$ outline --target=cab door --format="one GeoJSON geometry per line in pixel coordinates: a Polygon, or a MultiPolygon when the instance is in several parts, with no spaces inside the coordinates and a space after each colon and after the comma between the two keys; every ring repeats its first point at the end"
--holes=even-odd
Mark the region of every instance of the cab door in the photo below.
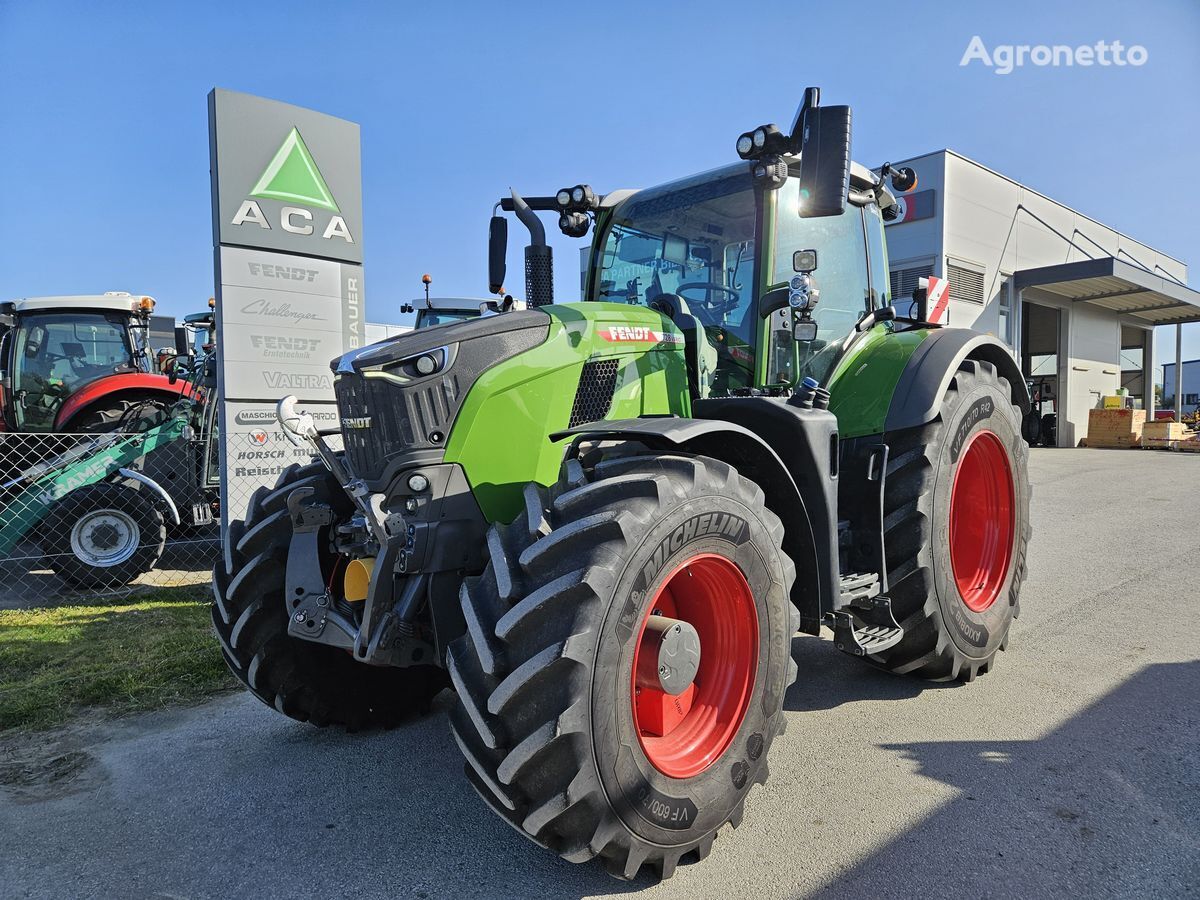
{"type": "Polygon", "coordinates": [[[6,322],[0,320],[0,432],[13,429],[11,395],[12,391],[11,368],[12,326],[6,322]]]}

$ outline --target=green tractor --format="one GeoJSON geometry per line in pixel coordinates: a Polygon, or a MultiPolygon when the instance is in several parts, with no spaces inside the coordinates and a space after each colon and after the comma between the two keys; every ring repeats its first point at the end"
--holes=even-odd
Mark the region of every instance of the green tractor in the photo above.
{"type": "MultiPolygon", "coordinates": [[[[291,397],[279,403],[284,431],[313,448],[316,459],[253,495],[245,520],[231,523],[214,580],[213,620],[231,669],[259,699],[293,719],[354,729],[394,725],[450,685],[457,696],[450,720],[468,779],[489,806],[526,837],[573,862],[599,858],[617,877],[634,878],[645,865],[660,877],[707,854],[720,827],[741,822],[747,792],[767,778],[767,757],[785,726],[784,697],[797,676],[791,640],[829,628],[838,649],[888,671],[942,681],[969,681],[990,669],[1016,617],[1030,531],[1024,381],[1008,349],[989,335],[930,325],[918,297],[908,318],[891,305],[883,224],[915,176],[883,165],[879,175],[850,161],[850,109],[820,104],[811,87],[789,131],[766,125],[738,138],[740,163],[651,189],[597,195],[584,184],[548,197],[503,200],[532,234],[525,256],[529,308],[416,331],[350,353],[333,363],[344,450],[335,451],[291,397]],[[551,256],[537,211],[555,211],[566,235],[594,232],[584,302],[553,304],[551,256]]],[[[503,286],[507,220],[496,214],[491,227],[491,287],[503,286]]]]}

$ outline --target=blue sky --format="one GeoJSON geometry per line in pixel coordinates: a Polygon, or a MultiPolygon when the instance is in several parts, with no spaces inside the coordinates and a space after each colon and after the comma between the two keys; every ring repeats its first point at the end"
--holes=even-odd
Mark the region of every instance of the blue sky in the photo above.
{"type": "MultiPolygon", "coordinates": [[[[178,315],[201,307],[213,289],[205,95],[214,85],[259,94],[348,118],[362,124],[368,319],[399,322],[398,303],[419,295],[421,273],[433,273],[435,294],[481,295],[486,289],[486,227],[491,205],[510,184],[531,195],[583,180],[603,190],[648,185],[731,161],[736,133],[765,121],[789,120],[805,84],[821,84],[826,102],[854,105],[856,158],[870,165],[949,146],[1192,265],[1192,286],[1200,286],[1200,226],[1193,206],[1200,131],[1200,5],[1194,0],[1103,2],[756,3],[660,2],[544,5],[486,2],[421,4],[335,2],[71,3],[0,0],[0,171],[6,176],[0,230],[0,297],[126,289],[158,296],[161,310],[178,315]],[[1023,68],[1002,77],[980,65],[957,65],[972,36],[988,44],[1081,44],[1104,40],[1145,46],[1150,58],[1141,67],[1023,68]]],[[[577,284],[577,243],[558,239],[559,296],[577,284]]],[[[1200,326],[1189,327],[1187,356],[1200,356],[1200,326]]],[[[509,273],[520,272],[519,241],[514,240],[509,273]]]]}

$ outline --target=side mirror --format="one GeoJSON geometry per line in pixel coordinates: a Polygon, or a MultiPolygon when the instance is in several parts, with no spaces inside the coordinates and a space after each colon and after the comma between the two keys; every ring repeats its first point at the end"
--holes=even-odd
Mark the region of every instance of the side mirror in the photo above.
{"type": "Polygon", "coordinates": [[[506,275],[507,234],[507,220],[502,216],[494,216],[490,219],[488,248],[489,256],[489,288],[491,293],[500,294],[503,288],[506,275]]]}
{"type": "Polygon", "coordinates": [[[187,327],[177,325],[174,329],[174,342],[175,356],[184,357],[191,355],[192,349],[189,339],[187,327]]]}
{"type": "Polygon", "coordinates": [[[849,106],[810,107],[803,111],[800,127],[799,215],[805,218],[841,215],[845,209],[849,187],[851,139],[851,110],[849,106]]]}

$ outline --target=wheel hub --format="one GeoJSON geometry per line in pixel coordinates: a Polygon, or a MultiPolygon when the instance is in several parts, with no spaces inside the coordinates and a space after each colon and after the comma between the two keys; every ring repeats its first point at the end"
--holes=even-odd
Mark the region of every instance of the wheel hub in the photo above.
{"type": "Polygon", "coordinates": [[[651,614],[643,629],[638,652],[637,687],[644,689],[658,690],[673,696],[681,695],[692,685],[699,667],[701,647],[699,634],[691,624],[682,620],[651,614]]]}
{"type": "Polygon", "coordinates": [[[112,523],[104,522],[95,526],[88,536],[92,545],[98,549],[109,550],[116,546],[120,539],[119,531],[112,523]]]}
{"type": "Polygon", "coordinates": [[[111,567],[124,562],[134,555],[140,542],[140,529],[136,521],[122,510],[110,509],[91,512],[79,518],[71,529],[70,542],[72,551],[79,560],[96,567],[111,567]]]}
{"type": "Polygon", "coordinates": [[[730,559],[714,554],[700,554],[684,562],[666,577],[653,596],[637,640],[633,667],[632,706],[639,743],[649,762],[662,773],[673,778],[690,778],[706,770],[723,755],[745,718],[756,677],[760,637],[757,612],[752,591],[743,573],[730,559]]]}

